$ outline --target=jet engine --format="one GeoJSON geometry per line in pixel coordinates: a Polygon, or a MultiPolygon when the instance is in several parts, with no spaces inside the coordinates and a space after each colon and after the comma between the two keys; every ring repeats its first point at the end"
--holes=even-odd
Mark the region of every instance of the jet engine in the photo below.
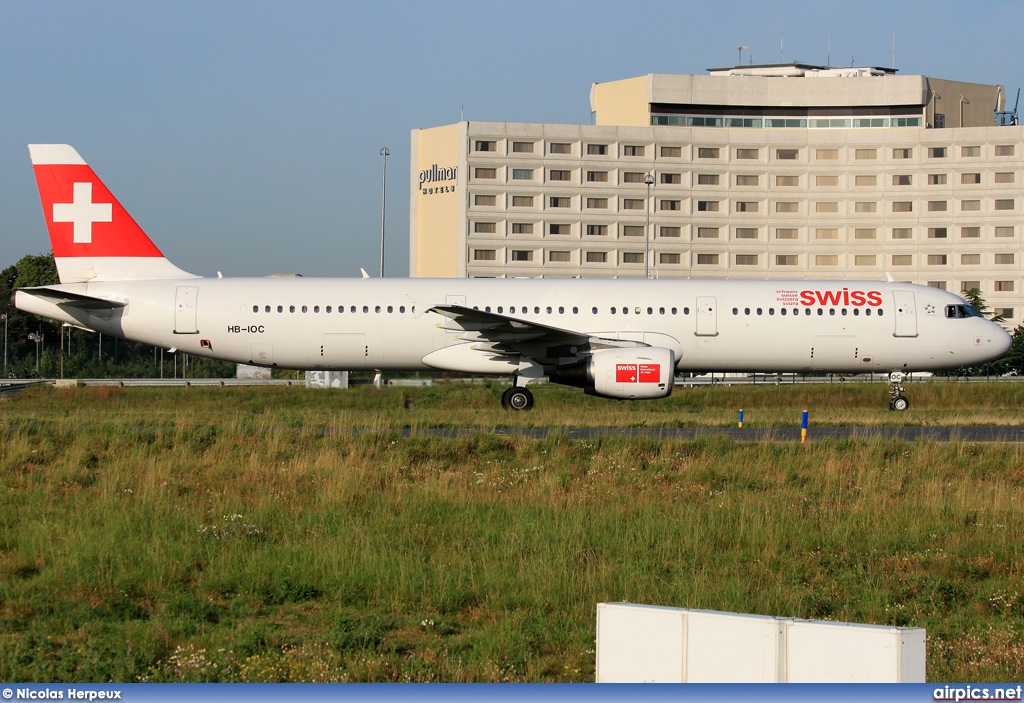
{"type": "Polygon", "coordinates": [[[583,363],[558,369],[549,376],[551,381],[584,388],[587,394],[616,399],[649,399],[667,397],[672,390],[675,367],[674,350],[658,347],[631,347],[595,350],[583,363]]]}

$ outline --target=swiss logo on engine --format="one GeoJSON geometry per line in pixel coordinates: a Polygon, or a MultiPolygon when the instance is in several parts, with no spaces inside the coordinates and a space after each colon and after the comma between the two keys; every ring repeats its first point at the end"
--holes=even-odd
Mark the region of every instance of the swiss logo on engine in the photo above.
{"type": "Polygon", "coordinates": [[[616,364],[616,373],[615,382],[620,383],[658,383],[660,380],[660,364],[616,364]]]}

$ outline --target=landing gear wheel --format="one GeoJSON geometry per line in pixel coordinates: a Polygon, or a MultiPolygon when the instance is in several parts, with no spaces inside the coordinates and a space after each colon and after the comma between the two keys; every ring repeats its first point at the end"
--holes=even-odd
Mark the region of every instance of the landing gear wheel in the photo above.
{"type": "Polygon", "coordinates": [[[533,408],[534,404],[534,398],[532,393],[525,387],[513,387],[506,390],[503,394],[501,399],[502,407],[507,410],[525,411],[533,408]]]}
{"type": "Polygon", "coordinates": [[[906,411],[909,407],[909,400],[904,396],[900,395],[893,398],[890,402],[890,410],[897,411],[906,411]]]}

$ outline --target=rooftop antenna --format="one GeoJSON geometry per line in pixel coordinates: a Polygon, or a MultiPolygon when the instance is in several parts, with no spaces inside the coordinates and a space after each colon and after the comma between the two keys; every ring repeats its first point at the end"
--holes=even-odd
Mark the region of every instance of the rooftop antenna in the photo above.
{"type": "Polygon", "coordinates": [[[782,38],[780,38],[780,63],[784,63],[784,43],[782,38]]]}
{"type": "Polygon", "coordinates": [[[465,120],[464,119],[464,104],[460,104],[460,122],[465,120]]]}
{"type": "Polygon", "coordinates": [[[896,70],[895,69],[895,34],[893,31],[892,38],[892,69],[896,70]]]}
{"type": "Polygon", "coordinates": [[[742,51],[749,47],[743,45],[739,45],[735,47],[738,52],[738,59],[737,66],[742,66],[742,51]]]}
{"type": "Polygon", "coordinates": [[[830,54],[830,35],[827,35],[827,56],[826,67],[831,69],[830,54]]]}

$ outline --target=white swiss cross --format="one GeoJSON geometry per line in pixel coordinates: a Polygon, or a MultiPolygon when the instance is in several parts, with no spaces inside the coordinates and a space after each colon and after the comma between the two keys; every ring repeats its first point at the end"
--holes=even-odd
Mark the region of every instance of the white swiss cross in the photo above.
{"type": "Polygon", "coordinates": [[[89,182],[76,182],[73,186],[73,203],[54,203],[53,208],[53,222],[73,222],[73,243],[92,243],[92,226],[94,222],[112,222],[112,203],[92,203],[92,190],[93,184],[89,182]]]}

